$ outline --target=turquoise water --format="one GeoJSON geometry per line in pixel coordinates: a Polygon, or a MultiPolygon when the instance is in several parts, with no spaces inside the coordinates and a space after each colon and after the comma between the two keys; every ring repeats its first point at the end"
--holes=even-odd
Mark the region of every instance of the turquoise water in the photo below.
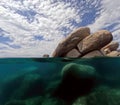
{"type": "Polygon", "coordinates": [[[0,105],[99,105],[100,101],[101,101],[101,105],[120,105],[120,104],[117,100],[117,104],[116,103],[117,97],[119,100],[120,96],[120,90],[119,92],[120,84],[120,58],[115,57],[115,58],[104,57],[102,58],[78,59],[62,58],[1,58],[0,61],[0,105]],[[99,90],[102,90],[104,94],[107,90],[109,94],[111,92],[112,95],[107,95],[109,96],[107,97],[111,96],[114,101],[112,104],[106,104],[108,99],[101,99],[99,98],[105,95],[101,94],[97,95],[99,90]],[[83,99],[83,96],[85,99],[85,104],[81,101],[76,104],[75,103],[78,98],[83,99]],[[99,101],[97,98],[93,98],[94,96],[98,97],[99,101]],[[92,98],[92,103],[91,100],[91,96],[92,98]],[[114,96],[115,99],[113,99],[114,96]]]}

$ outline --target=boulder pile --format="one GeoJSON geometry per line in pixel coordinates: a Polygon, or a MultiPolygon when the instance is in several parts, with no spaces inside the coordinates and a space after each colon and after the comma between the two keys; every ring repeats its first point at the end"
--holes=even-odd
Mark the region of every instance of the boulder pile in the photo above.
{"type": "Polygon", "coordinates": [[[92,34],[90,33],[90,29],[87,27],[81,27],[77,29],[70,34],[69,34],[67,38],[66,38],[58,44],[57,48],[55,50],[52,55],[52,57],[62,57],[79,58],[86,58],[100,56],[109,56],[113,57],[116,56],[120,56],[120,54],[119,50],[117,50],[119,46],[119,43],[117,42],[112,41],[113,39],[112,33],[106,30],[100,30],[92,34]]]}

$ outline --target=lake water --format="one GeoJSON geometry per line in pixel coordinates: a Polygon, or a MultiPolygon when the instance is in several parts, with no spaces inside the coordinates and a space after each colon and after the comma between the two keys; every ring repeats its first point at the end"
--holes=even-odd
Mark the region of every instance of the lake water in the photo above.
{"type": "Polygon", "coordinates": [[[116,101],[119,100],[120,96],[120,90],[119,92],[120,84],[120,58],[118,57],[102,57],[100,58],[79,59],[61,58],[1,58],[0,61],[0,105],[120,105],[120,102],[116,101]],[[108,104],[108,100],[112,100],[113,99],[112,104],[108,104]],[[99,90],[103,92],[98,95],[96,95],[99,90]],[[76,102],[78,98],[82,100],[80,102],[76,102]],[[105,94],[108,99],[107,98],[102,99],[102,98],[105,94]],[[93,97],[98,97],[98,100],[97,98],[93,97]]]}

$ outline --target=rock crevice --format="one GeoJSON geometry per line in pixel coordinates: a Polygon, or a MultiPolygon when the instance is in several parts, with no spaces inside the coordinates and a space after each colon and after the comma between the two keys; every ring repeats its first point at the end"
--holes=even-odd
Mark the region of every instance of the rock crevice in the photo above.
{"type": "Polygon", "coordinates": [[[79,28],[74,31],[70,34],[69,34],[67,38],[60,42],[57,47],[54,51],[52,55],[52,57],[62,57],[79,58],[86,58],[100,56],[111,56],[109,57],[119,56],[120,54],[119,50],[117,50],[119,46],[119,43],[117,42],[111,41],[113,40],[113,36],[112,33],[107,30],[100,30],[92,34],[90,33],[90,29],[87,27],[83,27],[79,28]]]}

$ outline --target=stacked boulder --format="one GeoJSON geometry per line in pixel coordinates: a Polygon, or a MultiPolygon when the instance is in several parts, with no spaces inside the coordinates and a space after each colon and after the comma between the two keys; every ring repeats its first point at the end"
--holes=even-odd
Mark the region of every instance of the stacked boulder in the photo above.
{"type": "Polygon", "coordinates": [[[119,50],[118,52],[117,50],[119,46],[119,43],[117,42],[113,42],[113,41],[101,49],[105,52],[105,54],[108,56],[119,56],[120,52],[119,54],[119,50]]]}
{"type": "Polygon", "coordinates": [[[90,34],[90,29],[87,27],[83,27],[79,28],[74,31],[69,35],[68,36],[68,37],[58,44],[57,48],[55,50],[52,55],[52,57],[62,57],[79,58],[86,58],[100,56],[119,56],[120,54],[117,50],[119,46],[118,42],[113,42],[112,39],[113,41],[113,37],[111,33],[112,32],[110,32],[106,30],[101,30],[96,32],[92,34],[90,34]]]}

